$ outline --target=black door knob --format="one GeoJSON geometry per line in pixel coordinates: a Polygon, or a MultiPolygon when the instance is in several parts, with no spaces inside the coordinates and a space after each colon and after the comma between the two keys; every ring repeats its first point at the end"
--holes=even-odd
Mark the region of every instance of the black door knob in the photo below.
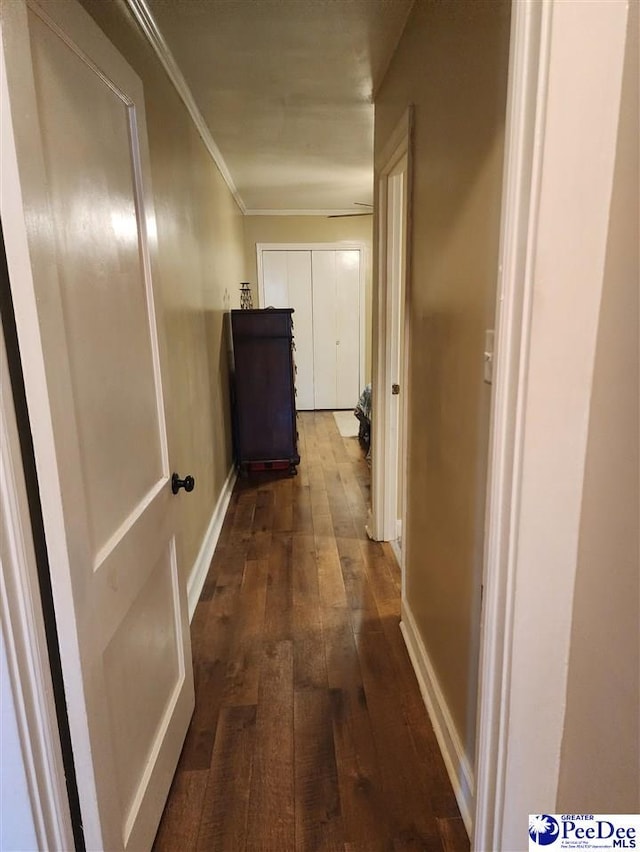
{"type": "Polygon", "coordinates": [[[178,473],[173,473],[171,481],[172,493],[177,494],[180,488],[184,488],[186,492],[192,492],[195,486],[195,481],[193,476],[187,475],[184,479],[180,479],[178,473]]]}

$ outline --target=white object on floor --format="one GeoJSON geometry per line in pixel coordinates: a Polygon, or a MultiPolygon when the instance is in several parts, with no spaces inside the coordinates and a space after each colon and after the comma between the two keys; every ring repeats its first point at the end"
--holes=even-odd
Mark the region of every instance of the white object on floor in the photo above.
{"type": "Polygon", "coordinates": [[[338,429],[342,437],[357,437],[359,429],[359,422],[353,413],[353,409],[348,410],[334,411],[333,414],[338,429]]]}

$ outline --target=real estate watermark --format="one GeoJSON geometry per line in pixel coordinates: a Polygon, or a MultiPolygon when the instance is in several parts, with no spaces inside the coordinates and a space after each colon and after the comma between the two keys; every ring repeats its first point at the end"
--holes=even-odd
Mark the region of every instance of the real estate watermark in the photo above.
{"type": "Polygon", "coordinates": [[[549,847],[551,852],[562,849],[600,850],[605,849],[640,849],[640,814],[529,814],[529,852],[539,852],[544,847],[549,847]]]}

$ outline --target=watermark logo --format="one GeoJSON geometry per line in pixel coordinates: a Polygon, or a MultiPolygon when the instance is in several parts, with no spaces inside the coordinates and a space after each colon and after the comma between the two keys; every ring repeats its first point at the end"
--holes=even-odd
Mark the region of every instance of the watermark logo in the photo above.
{"type": "Polygon", "coordinates": [[[640,814],[534,814],[529,816],[528,832],[529,836],[529,852],[539,852],[540,847],[548,846],[553,847],[549,852],[559,852],[559,850],[614,850],[618,849],[629,850],[640,849],[640,814]]]}
{"type": "Polygon", "coordinates": [[[538,815],[530,815],[529,820],[529,836],[534,843],[540,846],[547,846],[555,842],[559,835],[559,828],[558,823],[552,815],[540,814],[538,815]]]}

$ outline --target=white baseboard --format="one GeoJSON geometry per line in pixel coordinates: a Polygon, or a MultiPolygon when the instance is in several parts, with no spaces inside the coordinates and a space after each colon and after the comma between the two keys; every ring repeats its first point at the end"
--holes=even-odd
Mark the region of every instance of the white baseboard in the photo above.
{"type": "Polygon", "coordinates": [[[437,678],[435,671],[418,630],[414,617],[407,603],[402,601],[402,620],[400,626],[418,682],[445,764],[460,810],[467,832],[471,836],[473,819],[475,784],[474,774],[465,752],[437,678]]]}
{"type": "Polygon", "coordinates": [[[201,594],[221,530],[237,477],[235,465],[230,470],[222,489],[197,556],[189,576],[187,587],[189,619],[191,621],[201,594]]]}

